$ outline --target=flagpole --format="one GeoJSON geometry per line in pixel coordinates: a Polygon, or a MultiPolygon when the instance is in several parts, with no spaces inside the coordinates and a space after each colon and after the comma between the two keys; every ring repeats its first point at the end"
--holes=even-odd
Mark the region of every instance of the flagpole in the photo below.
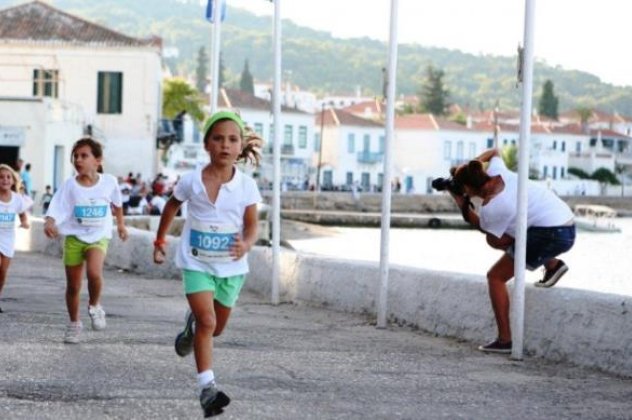
{"type": "Polygon", "coordinates": [[[215,113],[218,107],[219,75],[220,46],[221,16],[221,0],[208,0],[213,1],[212,8],[212,38],[211,71],[211,80],[212,84],[210,96],[210,104],[211,115],[215,113]]]}
{"type": "Polygon", "coordinates": [[[388,85],[386,90],[387,98],[385,129],[386,133],[385,140],[383,180],[382,185],[382,206],[381,229],[380,274],[380,282],[377,313],[377,328],[385,328],[387,315],[389,260],[389,242],[391,214],[391,196],[392,148],[394,128],[394,107],[396,87],[397,57],[397,31],[398,9],[398,0],[391,0],[389,55],[387,75],[388,85]]]}
{"type": "Polygon", "coordinates": [[[277,306],[280,302],[279,292],[280,272],[280,209],[281,205],[280,190],[281,179],[280,160],[281,111],[281,105],[280,101],[281,95],[280,91],[281,87],[281,69],[282,65],[281,54],[281,15],[280,6],[281,0],[274,0],[274,80],[272,100],[273,104],[274,135],[273,142],[273,188],[272,211],[272,271],[271,294],[271,303],[277,306]]]}
{"type": "Polygon", "coordinates": [[[519,144],[518,167],[518,181],[516,235],[514,274],[515,280],[512,303],[512,351],[511,358],[515,360],[522,360],[523,356],[524,328],[525,286],[526,248],[527,224],[527,207],[528,203],[527,188],[529,161],[533,77],[533,37],[535,0],[525,0],[525,12],[524,45],[521,71],[522,79],[522,103],[519,144]]]}

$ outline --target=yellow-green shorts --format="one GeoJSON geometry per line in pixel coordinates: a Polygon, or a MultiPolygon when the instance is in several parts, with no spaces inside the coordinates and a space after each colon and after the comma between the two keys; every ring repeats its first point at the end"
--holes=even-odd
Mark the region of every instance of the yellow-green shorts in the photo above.
{"type": "Polygon", "coordinates": [[[205,272],[189,270],[183,270],[182,274],[184,290],[185,294],[192,294],[200,292],[213,292],[215,300],[219,301],[222,305],[230,308],[234,306],[239,296],[240,291],[245,281],[245,275],[241,275],[226,277],[217,277],[205,272]]]}
{"type": "Polygon", "coordinates": [[[74,266],[82,264],[85,259],[86,251],[90,249],[100,249],[105,255],[108,249],[109,239],[105,238],[93,243],[87,243],[82,241],[75,236],[71,235],[65,237],[64,241],[63,258],[64,265],[69,266],[74,266]]]}

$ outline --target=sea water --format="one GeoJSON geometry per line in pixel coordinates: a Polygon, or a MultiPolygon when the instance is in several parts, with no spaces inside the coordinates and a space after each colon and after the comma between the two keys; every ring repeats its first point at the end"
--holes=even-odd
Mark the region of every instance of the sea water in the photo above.
{"type": "MultiPolygon", "coordinates": [[[[389,234],[389,264],[450,272],[480,275],[481,281],[485,281],[486,272],[503,253],[487,245],[483,234],[475,230],[449,229],[411,229],[391,228],[389,234]]],[[[569,271],[555,287],[574,288],[614,294],[632,296],[632,218],[619,218],[614,221],[621,229],[621,233],[601,233],[578,230],[575,245],[570,251],[560,256],[569,267],[569,271]]],[[[298,251],[350,260],[374,261],[379,264],[381,244],[381,228],[364,228],[336,227],[336,235],[311,239],[289,240],[290,244],[298,251]]],[[[532,272],[527,272],[525,279],[526,283],[538,282],[543,272],[539,269],[532,272]]]]}

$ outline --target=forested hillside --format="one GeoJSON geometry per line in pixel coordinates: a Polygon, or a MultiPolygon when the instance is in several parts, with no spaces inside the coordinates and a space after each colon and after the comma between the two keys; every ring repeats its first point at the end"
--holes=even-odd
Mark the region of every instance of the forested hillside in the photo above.
{"type": "MultiPolygon", "coordinates": [[[[350,94],[360,87],[364,95],[379,95],[382,90],[382,69],[387,63],[387,44],[367,38],[347,40],[333,38],[329,33],[298,26],[289,21],[283,21],[283,67],[293,83],[318,93],[339,94],[350,94]]],[[[165,60],[175,74],[194,74],[197,51],[204,45],[209,53],[211,37],[211,25],[203,19],[204,9],[199,0],[54,0],[53,5],[68,12],[102,24],[130,35],[143,37],[153,34],[163,37],[165,47],[177,47],[179,55],[165,60]]],[[[509,50],[506,57],[467,54],[459,51],[408,44],[399,45],[398,94],[415,94],[419,92],[426,67],[429,63],[444,71],[446,84],[451,93],[451,102],[475,108],[491,108],[498,99],[502,108],[518,108],[520,91],[516,87],[516,53],[509,50]]],[[[237,85],[245,60],[249,60],[250,69],[256,81],[269,81],[272,77],[272,18],[260,17],[229,6],[226,20],[222,26],[222,52],[228,84],[237,85]]],[[[560,102],[560,110],[571,109],[581,105],[632,116],[632,87],[617,87],[601,82],[598,77],[585,72],[551,67],[542,62],[536,62],[534,80],[536,100],[546,79],[551,79],[560,102]]],[[[15,4],[16,0],[0,0],[0,8],[15,4]]],[[[450,22],[446,20],[446,30],[451,30],[450,22]]]]}

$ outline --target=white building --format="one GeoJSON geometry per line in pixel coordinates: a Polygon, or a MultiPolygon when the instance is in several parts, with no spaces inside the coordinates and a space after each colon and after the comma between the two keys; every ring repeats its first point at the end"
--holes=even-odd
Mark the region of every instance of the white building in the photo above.
{"type": "Polygon", "coordinates": [[[342,110],[327,109],[323,112],[316,114],[316,129],[322,142],[317,145],[318,153],[314,154],[313,163],[320,175],[319,185],[322,190],[351,190],[355,184],[361,187],[362,191],[375,191],[381,189],[383,182],[383,164],[385,141],[385,133],[384,126],[380,123],[361,118],[342,110]]]}
{"type": "Polygon", "coordinates": [[[0,96],[4,97],[4,108],[10,108],[20,97],[22,105],[29,103],[26,99],[36,98],[47,107],[56,115],[71,110],[73,115],[67,121],[63,115],[55,117],[72,126],[67,130],[46,128],[43,136],[38,128],[44,124],[42,112],[31,112],[38,102],[32,102],[30,107],[18,106],[9,113],[0,112],[0,126],[18,126],[24,129],[24,143],[19,145],[18,155],[26,162],[32,163],[35,190],[42,191],[45,184],[58,185],[60,180],[71,175],[70,146],[83,134],[91,134],[105,145],[105,171],[117,175],[140,172],[146,177],[152,176],[156,169],[156,129],[161,109],[161,41],[157,37],[145,40],[130,37],[66,13],[40,1],[34,1],[0,10],[0,96]],[[77,131],[76,124],[82,127],[77,131]]]}
{"type": "MultiPolygon", "coordinates": [[[[314,115],[283,106],[281,110],[281,124],[283,131],[280,148],[281,154],[281,184],[288,189],[302,189],[314,170],[311,166],[314,152],[314,115]]],[[[272,150],[274,135],[274,123],[270,102],[236,89],[221,88],[218,97],[218,108],[231,110],[239,113],[245,123],[259,135],[264,141],[261,166],[255,173],[262,188],[270,188],[273,179],[272,150]]],[[[167,169],[172,172],[181,173],[198,165],[208,163],[208,155],[204,149],[202,136],[193,123],[185,123],[184,143],[171,145],[169,163],[167,169]]]]}

